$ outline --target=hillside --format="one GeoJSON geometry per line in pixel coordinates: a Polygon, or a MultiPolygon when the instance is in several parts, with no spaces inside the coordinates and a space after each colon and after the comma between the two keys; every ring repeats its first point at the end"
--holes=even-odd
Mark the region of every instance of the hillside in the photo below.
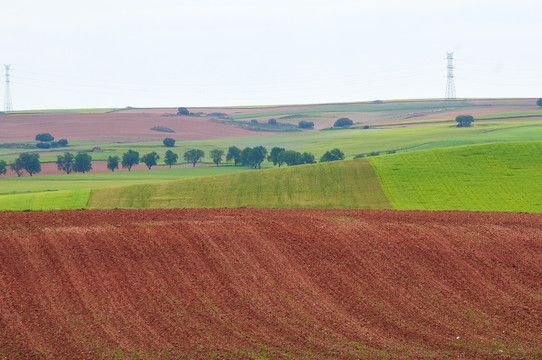
{"type": "Polygon", "coordinates": [[[542,215],[527,214],[322,210],[185,209],[167,210],[74,211],[31,213],[4,213],[0,221],[0,359],[171,359],[176,358],[340,359],[413,359],[481,359],[492,358],[533,359],[542,357],[542,309],[540,279],[542,266],[542,215]]]}
{"type": "Polygon", "coordinates": [[[316,208],[354,208],[381,209],[389,207],[373,169],[366,160],[355,160],[254,171],[222,176],[211,176],[203,178],[130,186],[93,189],[91,193],[87,208],[94,209],[128,208],[237,207],[264,207],[287,208],[303,207],[316,208]]]}

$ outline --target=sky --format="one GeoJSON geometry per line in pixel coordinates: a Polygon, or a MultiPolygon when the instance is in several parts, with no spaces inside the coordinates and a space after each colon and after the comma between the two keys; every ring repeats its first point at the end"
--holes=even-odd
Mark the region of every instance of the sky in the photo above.
{"type": "MultiPolygon", "coordinates": [[[[10,64],[11,96],[13,110],[76,108],[139,107],[180,107],[297,104],[402,99],[444,98],[446,88],[446,52],[454,52],[454,82],[457,97],[542,97],[542,34],[542,1],[538,0],[382,0],[376,1],[356,0],[276,0],[272,1],[246,0],[107,0],[80,1],[66,0],[19,0],[7,2],[0,7],[0,64],[10,64]]],[[[5,72],[2,66],[1,97],[5,99],[5,72]]]]}

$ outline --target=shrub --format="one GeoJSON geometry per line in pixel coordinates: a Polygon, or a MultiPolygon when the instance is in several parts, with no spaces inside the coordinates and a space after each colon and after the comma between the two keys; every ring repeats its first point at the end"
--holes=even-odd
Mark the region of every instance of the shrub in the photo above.
{"type": "Polygon", "coordinates": [[[314,123],[309,121],[308,121],[303,120],[298,123],[299,128],[311,129],[314,128],[314,123]]]}
{"type": "Polygon", "coordinates": [[[175,145],[176,140],[172,138],[165,138],[163,141],[164,146],[169,147],[174,147],[175,145]]]}
{"type": "Polygon", "coordinates": [[[154,126],[156,127],[152,127],[151,130],[156,131],[172,133],[176,132],[172,129],[167,127],[161,126],[154,126]]]}
{"type": "Polygon", "coordinates": [[[36,147],[42,149],[49,149],[51,146],[51,144],[46,142],[41,142],[36,144],[36,147]]]}
{"type": "Polygon", "coordinates": [[[184,107],[180,107],[179,106],[177,115],[186,115],[186,116],[190,115],[190,113],[188,109],[184,107]]]}
{"type": "Polygon", "coordinates": [[[353,121],[351,119],[347,118],[340,118],[334,123],[334,127],[345,127],[353,125],[353,121]]]}
{"type": "Polygon", "coordinates": [[[57,141],[59,147],[66,147],[68,144],[68,140],[64,139],[60,139],[59,141],[58,139],[58,143],[57,141]]]}
{"type": "Polygon", "coordinates": [[[49,133],[40,133],[35,136],[35,140],[38,141],[46,142],[53,141],[54,139],[54,137],[49,133]]]}
{"type": "Polygon", "coordinates": [[[456,118],[456,122],[458,123],[457,127],[470,127],[472,122],[474,121],[474,119],[472,115],[458,115],[456,118]]]}
{"type": "Polygon", "coordinates": [[[276,125],[277,124],[277,120],[273,118],[272,118],[268,120],[268,124],[272,125],[276,125]]]}

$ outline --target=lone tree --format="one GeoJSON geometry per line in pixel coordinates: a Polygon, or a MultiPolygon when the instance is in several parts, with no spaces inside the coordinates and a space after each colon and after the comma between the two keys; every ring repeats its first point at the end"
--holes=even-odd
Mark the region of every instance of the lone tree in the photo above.
{"type": "Polygon", "coordinates": [[[179,106],[177,115],[186,115],[186,116],[190,115],[190,113],[188,109],[184,107],[180,107],[179,106]]]}
{"type": "Polygon", "coordinates": [[[281,155],[285,150],[285,148],[277,147],[273,147],[271,150],[270,155],[268,155],[267,160],[271,162],[276,166],[277,164],[280,168],[283,163],[284,163],[284,159],[281,155]]]}
{"type": "Polygon", "coordinates": [[[169,147],[174,147],[175,145],[176,140],[172,138],[165,138],[163,141],[164,146],[169,147]]]}
{"type": "Polygon", "coordinates": [[[21,177],[23,173],[24,168],[22,160],[19,158],[17,158],[14,163],[11,163],[10,165],[10,169],[16,173],[17,177],[21,177]]]}
{"type": "Polygon", "coordinates": [[[7,165],[5,161],[1,160],[0,161],[0,175],[3,175],[7,173],[7,165]]]}
{"type": "Polygon", "coordinates": [[[212,151],[211,149],[210,155],[213,161],[217,166],[217,168],[222,161],[222,159],[224,154],[224,150],[214,149],[212,151]]]}
{"type": "Polygon", "coordinates": [[[76,172],[80,172],[84,173],[89,172],[92,168],[92,158],[89,154],[84,152],[81,152],[76,155],[75,156],[75,161],[73,165],[73,170],[76,172]]]}
{"type": "Polygon", "coordinates": [[[333,126],[336,127],[347,127],[353,125],[353,121],[351,119],[347,118],[339,118],[334,124],[333,126]]]}
{"type": "Polygon", "coordinates": [[[230,148],[229,146],[228,152],[226,157],[226,161],[228,161],[228,162],[232,160],[234,161],[234,166],[237,166],[237,163],[240,162],[241,158],[241,149],[235,146],[231,146],[230,148]]]}
{"type": "Polygon", "coordinates": [[[132,166],[136,164],[139,164],[139,153],[130,149],[128,152],[124,153],[123,156],[122,161],[121,163],[123,168],[128,168],[128,171],[131,171],[132,166]]]}
{"type": "Polygon", "coordinates": [[[328,151],[321,157],[320,162],[326,162],[339,160],[343,160],[344,158],[344,154],[340,149],[336,148],[329,151],[328,151]]]}
{"type": "Polygon", "coordinates": [[[63,171],[67,173],[68,174],[73,171],[74,163],[74,155],[70,153],[67,152],[63,155],[59,155],[58,154],[56,163],[59,171],[63,171]]]}
{"type": "Polygon", "coordinates": [[[165,154],[164,162],[171,168],[172,166],[173,165],[177,163],[178,156],[179,155],[170,150],[167,150],[165,154]]]}
{"type": "Polygon", "coordinates": [[[205,156],[203,151],[199,149],[192,149],[184,153],[184,160],[192,163],[194,168],[196,164],[196,163],[202,159],[205,156]]]}
{"type": "Polygon", "coordinates": [[[536,103],[538,105],[536,106],[542,107],[542,98],[539,98],[536,103]]]}
{"type": "Polygon", "coordinates": [[[277,124],[277,120],[273,118],[272,118],[268,120],[268,124],[272,125],[276,125],[277,124]]]}
{"type": "Polygon", "coordinates": [[[474,119],[472,115],[458,115],[456,118],[456,122],[458,123],[457,127],[470,127],[472,122],[474,121],[474,119]]]}
{"type": "Polygon", "coordinates": [[[41,170],[41,165],[39,159],[39,154],[35,153],[24,153],[19,156],[23,169],[31,176],[36,173],[39,173],[41,170]]]}
{"type": "Polygon", "coordinates": [[[54,137],[49,133],[40,133],[35,136],[35,140],[37,141],[46,142],[53,141],[54,139],[54,137]]]}
{"type": "Polygon", "coordinates": [[[116,155],[112,156],[109,156],[107,160],[107,168],[114,172],[114,170],[119,168],[119,157],[116,155]]]}
{"type": "Polygon", "coordinates": [[[157,163],[157,160],[161,157],[155,152],[151,152],[151,153],[146,154],[141,157],[141,161],[144,162],[150,171],[153,165],[154,167],[157,163]]]}

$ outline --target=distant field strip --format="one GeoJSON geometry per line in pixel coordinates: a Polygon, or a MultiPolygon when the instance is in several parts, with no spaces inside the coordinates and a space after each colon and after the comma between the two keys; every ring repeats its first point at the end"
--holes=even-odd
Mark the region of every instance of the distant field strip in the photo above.
{"type": "Polygon", "coordinates": [[[34,193],[14,194],[0,195],[0,211],[19,211],[32,210],[36,211],[47,210],[68,210],[83,209],[86,207],[90,194],[90,189],[80,189],[76,190],[55,191],[34,193]]]}
{"type": "Polygon", "coordinates": [[[366,160],[336,162],[248,172],[237,174],[183,180],[170,182],[97,189],[92,190],[88,205],[88,209],[127,208],[173,208],[186,207],[195,208],[218,207],[293,208],[303,207],[310,208],[344,208],[381,209],[390,207],[372,167],[366,160]]]}
{"type": "Polygon", "coordinates": [[[370,159],[383,185],[383,189],[393,208],[398,209],[502,211],[529,212],[542,212],[542,193],[540,183],[542,176],[542,142],[517,142],[466,146],[428,151],[411,152],[371,158],[370,159]]]}

